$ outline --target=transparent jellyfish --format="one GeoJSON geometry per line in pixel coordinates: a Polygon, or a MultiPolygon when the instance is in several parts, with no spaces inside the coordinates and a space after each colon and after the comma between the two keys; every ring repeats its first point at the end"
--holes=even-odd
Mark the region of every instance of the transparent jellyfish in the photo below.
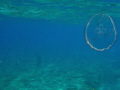
{"type": "Polygon", "coordinates": [[[113,46],[117,38],[117,30],[115,24],[113,20],[109,15],[103,14],[99,13],[101,14],[95,14],[95,15],[91,17],[86,26],[85,31],[85,38],[88,45],[95,50],[100,51],[108,50],[111,46],[113,46]]]}

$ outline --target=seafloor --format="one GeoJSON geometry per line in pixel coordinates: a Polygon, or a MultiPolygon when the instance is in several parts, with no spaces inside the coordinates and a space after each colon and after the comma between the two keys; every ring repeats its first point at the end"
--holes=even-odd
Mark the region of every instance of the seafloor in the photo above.
{"type": "Polygon", "coordinates": [[[98,55],[94,56],[83,54],[78,53],[80,52],[75,52],[74,54],[70,55],[54,55],[50,54],[42,55],[28,52],[30,53],[16,53],[6,54],[1,54],[0,59],[1,60],[0,65],[0,90],[120,90],[120,72],[119,68],[120,66],[116,64],[117,60],[114,61],[115,57],[113,56],[112,56],[108,59],[107,55],[105,55],[106,57],[105,59],[104,54],[102,58],[98,55]]]}

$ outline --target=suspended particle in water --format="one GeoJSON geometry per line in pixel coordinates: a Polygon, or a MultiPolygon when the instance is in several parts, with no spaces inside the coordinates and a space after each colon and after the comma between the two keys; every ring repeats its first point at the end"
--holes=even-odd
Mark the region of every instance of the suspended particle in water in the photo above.
{"type": "Polygon", "coordinates": [[[117,38],[117,30],[115,24],[113,20],[109,15],[103,14],[99,13],[101,14],[96,14],[91,17],[86,26],[85,31],[85,38],[88,45],[93,49],[98,51],[102,51],[107,50],[112,46],[113,46],[117,38]]]}

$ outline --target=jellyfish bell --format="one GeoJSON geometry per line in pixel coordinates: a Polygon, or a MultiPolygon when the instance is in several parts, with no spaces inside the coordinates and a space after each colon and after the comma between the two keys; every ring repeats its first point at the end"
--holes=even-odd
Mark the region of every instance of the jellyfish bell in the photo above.
{"type": "Polygon", "coordinates": [[[98,51],[102,51],[107,50],[111,47],[113,46],[116,41],[117,37],[117,30],[115,24],[113,20],[109,15],[103,14],[99,13],[101,14],[96,14],[91,17],[87,24],[85,28],[85,39],[88,45],[93,49],[98,51]]]}

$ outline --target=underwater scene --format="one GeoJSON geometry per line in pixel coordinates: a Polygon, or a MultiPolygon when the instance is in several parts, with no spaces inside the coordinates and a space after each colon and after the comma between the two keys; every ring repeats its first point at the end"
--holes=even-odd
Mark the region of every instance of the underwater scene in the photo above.
{"type": "Polygon", "coordinates": [[[120,39],[119,35],[120,25],[120,0],[0,0],[0,90],[120,90],[120,39]]]}

